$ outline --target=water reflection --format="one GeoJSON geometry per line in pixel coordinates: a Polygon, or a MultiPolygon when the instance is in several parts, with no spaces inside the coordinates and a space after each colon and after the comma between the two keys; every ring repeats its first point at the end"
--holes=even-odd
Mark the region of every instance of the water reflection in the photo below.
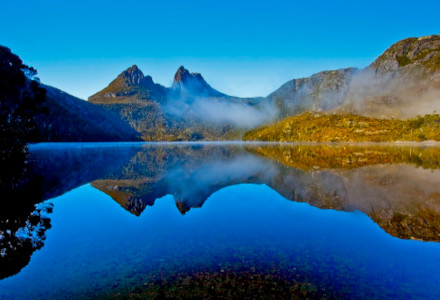
{"type": "Polygon", "coordinates": [[[35,147],[30,156],[20,150],[10,151],[6,160],[2,160],[0,171],[0,193],[1,197],[0,206],[0,279],[17,274],[22,268],[28,264],[34,251],[43,248],[46,237],[46,231],[51,228],[50,215],[54,206],[49,202],[43,203],[41,202],[61,195],[68,191],[98,178],[105,178],[123,166],[138,149],[127,147],[121,153],[117,153],[114,147],[86,147],[79,145],[70,145],[61,144],[35,147]]]}
{"type": "Polygon", "coordinates": [[[28,263],[33,252],[43,246],[46,232],[50,227],[51,205],[44,201],[58,196],[87,183],[108,195],[130,213],[139,216],[158,199],[171,194],[178,209],[182,215],[194,208],[201,208],[212,194],[229,186],[246,183],[267,185],[288,200],[307,203],[319,208],[343,211],[362,211],[388,233],[402,239],[416,239],[439,242],[440,235],[440,149],[435,147],[397,146],[362,146],[243,144],[176,144],[93,145],[87,144],[65,145],[41,145],[31,148],[31,157],[25,180],[2,195],[10,195],[2,203],[0,218],[0,279],[15,274],[28,263]],[[15,199],[27,199],[17,206],[15,199]]]}
{"type": "Polygon", "coordinates": [[[136,215],[140,215],[145,208],[154,204],[156,199],[169,194],[173,195],[178,209],[183,214],[192,208],[201,207],[211,194],[227,186],[242,183],[266,184],[287,199],[299,202],[305,202],[319,208],[346,211],[360,210],[366,214],[391,235],[405,239],[419,239],[429,241],[440,241],[440,171],[438,170],[440,161],[440,149],[431,147],[366,146],[294,145],[225,145],[220,147],[216,145],[204,145],[197,148],[179,145],[158,146],[148,145],[143,147],[114,178],[93,181],[91,185],[106,193],[128,210],[136,215]]]}
{"type": "Polygon", "coordinates": [[[303,201],[324,209],[331,208],[344,211],[358,210],[364,212],[375,222],[391,235],[404,239],[418,239],[426,241],[440,241],[440,235],[440,177],[440,147],[381,146],[333,146],[329,145],[273,146],[247,148],[250,152],[270,158],[291,169],[303,170],[308,180],[300,185],[306,190],[302,200],[289,196],[289,191],[279,186],[271,186],[287,198],[297,201],[303,201]],[[331,186],[331,191],[327,189],[331,186]]]}
{"type": "MultiPolygon", "coordinates": [[[[200,284],[209,291],[212,282],[218,279],[223,284],[250,282],[290,293],[292,286],[301,289],[314,281],[309,295],[340,296],[346,288],[351,296],[359,296],[358,291],[370,292],[371,286],[377,287],[370,297],[381,297],[390,287],[405,291],[388,295],[409,296],[418,286],[417,292],[424,297],[428,294],[421,287],[436,287],[434,272],[438,269],[435,243],[421,243],[402,239],[416,239],[439,242],[440,237],[440,149],[434,147],[397,146],[234,144],[116,144],[37,145],[31,148],[31,155],[24,180],[10,188],[0,210],[0,279],[16,274],[27,264],[32,256],[37,259],[16,276],[0,281],[0,296],[17,297],[19,289],[26,281],[26,296],[45,298],[44,280],[59,289],[51,294],[57,297],[96,297],[122,286],[120,278],[136,278],[126,285],[144,286],[143,292],[157,292],[156,285],[167,274],[198,288],[200,284]],[[389,234],[400,239],[391,238],[373,224],[371,231],[365,229],[363,221],[368,219],[365,214],[389,234]],[[345,214],[328,210],[360,211],[364,214],[345,214]],[[272,286],[275,277],[287,285],[272,286]],[[431,280],[424,282],[428,273],[434,274],[431,280]],[[329,285],[335,287],[333,295],[328,290],[329,285]],[[167,205],[172,201],[171,214],[167,205]]],[[[164,289],[175,288],[172,282],[162,283],[164,289]]]]}

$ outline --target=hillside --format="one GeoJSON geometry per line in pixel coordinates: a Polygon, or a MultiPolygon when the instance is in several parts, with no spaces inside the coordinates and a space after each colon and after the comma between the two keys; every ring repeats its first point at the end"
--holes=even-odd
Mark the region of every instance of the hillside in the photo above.
{"type": "Polygon", "coordinates": [[[397,42],[390,47],[370,65],[363,69],[356,69],[352,68],[320,72],[307,78],[295,79],[286,83],[267,97],[267,101],[280,108],[280,119],[307,111],[329,111],[337,113],[348,113],[381,118],[412,118],[418,115],[431,114],[435,111],[440,111],[440,61],[440,35],[433,35],[419,38],[410,38],[397,42]]]}
{"type": "Polygon", "coordinates": [[[431,114],[435,111],[440,111],[440,35],[434,35],[425,37],[405,39],[394,44],[375,60],[371,65],[357,73],[351,80],[349,91],[342,106],[334,111],[338,112],[346,112],[368,116],[384,118],[412,118],[418,115],[431,114]]]}
{"type": "Polygon", "coordinates": [[[200,73],[191,73],[182,66],[180,66],[175,75],[171,89],[171,98],[182,97],[192,97],[196,96],[201,97],[227,97],[226,95],[212,88],[205,80],[200,73]]]}
{"type": "Polygon", "coordinates": [[[400,141],[416,141],[433,140],[440,141],[440,116],[437,114],[429,115],[407,120],[385,119],[379,119],[349,114],[333,114],[325,113],[307,112],[302,114],[290,117],[271,125],[262,127],[246,132],[243,137],[243,140],[303,142],[377,142],[400,141]]]}
{"type": "Polygon", "coordinates": [[[2,143],[10,147],[19,140],[25,144],[31,142],[56,142],[60,141],[69,142],[102,141],[139,141],[139,134],[117,116],[92,103],[79,99],[60,90],[40,83],[36,70],[23,64],[20,58],[8,48],[0,46],[0,82],[1,88],[0,98],[2,138],[2,143]]]}
{"type": "Polygon", "coordinates": [[[41,136],[38,141],[51,142],[69,142],[73,141],[78,142],[105,141],[135,141],[139,140],[139,134],[126,123],[117,116],[112,114],[98,106],[70,95],[60,90],[46,85],[41,85],[46,91],[46,101],[40,105],[46,113],[41,113],[33,116],[41,136]]]}
{"type": "MultiPolygon", "coordinates": [[[[242,112],[253,112],[258,110],[256,107],[264,98],[239,98],[226,95],[212,88],[199,73],[191,73],[182,66],[177,70],[171,87],[167,88],[153,82],[151,76],[145,76],[139,68],[134,65],[121,73],[106,88],[88,98],[90,102],[101,106],[111,112],[118,115],[134,129],[141,134],[143,139],[147,141],[211,140],[222,140],[239,139],[242,132],[254,126],[240,125],[242,112]],[[230,116],[231,111],[237,111],[241,116],[230,116]]],[[[265,120],[265,115],[260,119],[265,120]]]]}
{"type": "Polygon", "coordinates": [[[280,117],[283,118],[305,111],[312,110],[330,110],[342,105],[345,98],[348,92],[351,79],[358,70],[354,68],[348,68],[331,71],[323,71],[306,78],[294,79],[287,82],[274,92],[267,96],[267,100],[277,106],[280,110],[280,117]]]}
{"type": "MultiPolygon", "coordinates": [[[[97,104],[118,115],[139,132],[144,140],[214,140],[237,139],[247,130],[308,111],[327,112],[346,115],[356,115],[384,119],[407,119],[440,111],[440,69],[439,65],[440,45],[440,36],[434,35],[420,38],[409,38],[395,43],[381,55],[369,66],[363,69],[350,68],[320,72],[307,78],[294,79],[287,82],[266,97],[244,98],[230,96],[216,90],[210,86],[200,73],[191,73],[182,66],[178,68],[171,87],[168,88],[154,82],[151,76],[145,76],[139,68],[134,65],[123,72],[105,88],[89,98],[90,102],[97,104]]],[[[361,137],[357,134],[356,139],[369,140],[385,140],[387,135],[368,135],[361,137]]],[[[348,132],[335,138],[349,140],[353,139],[348,132]]],[[[417,140],[417,136],[402,133],[404,139],[417,140]]],[[[329,140],[333,138],[315,136],[311,139],[329,140]]]]}
{"type": "Polygon", "coordinates": [[[125,103],[135,102],[137,100],[151,99],[159,102],[164,100],[168,92],[167,89],[159,84],[154,83],[150,76],[145,76],[139,68],[134,64],[133,66],[124,71],[104,89],[97,93],[89,97],[89,101],[96,104],[125,103]]]}

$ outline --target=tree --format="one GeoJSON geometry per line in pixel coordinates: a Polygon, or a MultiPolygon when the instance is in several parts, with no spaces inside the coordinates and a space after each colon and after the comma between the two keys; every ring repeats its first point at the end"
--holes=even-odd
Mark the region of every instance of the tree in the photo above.
{"type": "Polygon", "coordinates": [[[40,105],[45,99],[45,90],[39,86],[39,81],[37,77],[37,71],[31,67],[25,65],[17,55],[13,54],[9,48],[0,46],[0,189],[7,188],[13,188],[17,183],[23,172],[27,155],[27,143],[38,140],[39,132],[33,119],[33,115],[38,112],[40,105]]]}

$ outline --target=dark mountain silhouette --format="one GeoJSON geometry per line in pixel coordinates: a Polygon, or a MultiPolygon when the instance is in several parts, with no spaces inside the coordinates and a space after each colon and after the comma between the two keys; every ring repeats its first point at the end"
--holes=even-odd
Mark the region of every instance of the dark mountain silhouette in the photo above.
{"type": "MultiPolygon", "coordinates": [[[[101,107],[79,99],[55,88],[41,84],[36,75],[36,70],[22,64],[21,60],[6,47],[0,46],[1,65],[0,72],[2,91],[0,107],[2,119],[0,125],[6,129],[7,126],[14,127],[15,132],[12,139],[19,140],[24,128],[28,128],[26,136],[22,138],[24,142],[59,141],[81,142],[88,141],[132,141],[139,140],[140,135],[116,115],[110,113],[101,107]]],[[[3,134],[4,139],[9,135],[3,134]]]]}
{"type": "Polygon", "coordinates": [[[42,85],[46,92],[46,101],[42,105],[47,113],[41,113],[34,116],[36,122],[41,136],[40,141],[51,142],[63,141],[68,142],[117,141],[135,141],[140,140],[140,135],[118,116],[111,113],[101,107],[75,97],[53,87],[42,85]]]}

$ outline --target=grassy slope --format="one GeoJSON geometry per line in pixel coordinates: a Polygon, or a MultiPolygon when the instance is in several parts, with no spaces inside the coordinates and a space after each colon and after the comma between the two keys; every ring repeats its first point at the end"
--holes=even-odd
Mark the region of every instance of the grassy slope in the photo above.
{"type": "Polygon", "coordinates": [[[243,140],[307,142],[371,142],[406,141],[414,141],[433,140],[440,141],[440,117],[438,114],[428,115],[414,119],[405,120],[383,119],[378,119],[349,114],[345,115],[326,114],[322,113],[307,112],[302,114],[290,117],[272,125],[262,127],[246,132],[243,137],[243,140]]]}

